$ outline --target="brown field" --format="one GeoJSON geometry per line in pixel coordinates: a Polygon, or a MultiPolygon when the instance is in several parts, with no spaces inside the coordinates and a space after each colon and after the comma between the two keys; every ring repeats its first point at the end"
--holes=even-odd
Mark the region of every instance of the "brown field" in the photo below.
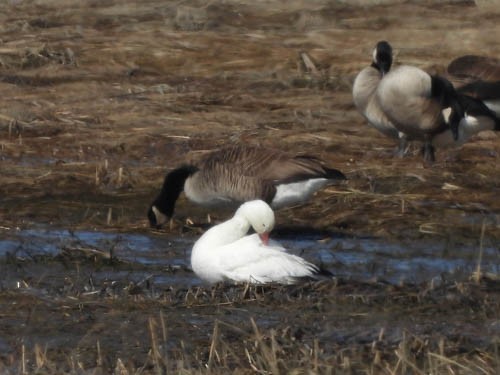
{"type": "MultiPolygon", "coordinates": [[[[145,211],[160,187],[166,170],[227,143],[253,143],[319,156],[348,175],[348,183],[323,190],[307,205],[277,212],[277,221],[283,226],[343,236],[381,238],[397,243],[440,243],[452,252],[455,246],[469,247],[478,258],[483,247],[497,249],[486,261],[500,263],[500,141],[494,132],[483,132],[461,148],[438,150],[434,166],[424,169],[417,143],[405,159],[393,158],[394,142],[370,128],[356,111],[351,98],[352,81],[359,70],[370,63],[372,47],[383,38],[395,47],[397,63],[413,64],[432,72],[443,72],[450,59],[465,54],[483,54],[500,57],[500,8],[485,1],[431,1],[229,1],[13,0],[0,2],[0,234],[20,248],[26,245],[17,235],[33,228],[57,228],[129,234],[138,233],[175,242],[180,237],[192,244],[200,230],[184,224],[187,218],[204,224],[207,212],[181,198],[173,227],[159,232],[148,228],[145,211]],[[301,53],[308,53],[314,64],[305,64],[301,53]]],[[[176,283],[155,288],[148,280],[130,282],[132,272],[191,276],[190,271],[134,264],[104,257],[109,249],[91,249],[75,256],[61,247],[59,255],[29,258],[19,257],[10,249],[0,260],[0,372],[8,374],[252,373],[489,374],[500,373],[500,284],[497,273],[456,279],[444,277],[439,286],[430,281],[416,285],[338,279],[289,287],[257,287],[239,286],[193,287],[176,283]]]]}

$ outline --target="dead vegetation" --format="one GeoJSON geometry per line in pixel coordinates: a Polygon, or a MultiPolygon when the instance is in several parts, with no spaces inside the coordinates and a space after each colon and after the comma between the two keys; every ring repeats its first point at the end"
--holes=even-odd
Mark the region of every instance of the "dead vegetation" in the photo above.
{"type": "Polygon", "coordinates": [[[217,286],[210,288],[173,289],[154,292],[153,284],[122,285],[109,282],[90,284],[84,289],[67,279],[58,299],[51,299],[32,293],[32,285],[24,282],[19,289],[25,293],[1,293],[0,298],[4,305],[7,299],[19,306],[21,314],[4,313],[1,329],[25,319],[24,306],[33,305],[16,350],[3,353],[0,368],[7,373],[137,373],[289,373],[309,371],[315,373],[387,373],[391,374],[422,373],[442,374],[469,373],[494,374],[499,367],[498,342],[494,334],[498,308],[498,281],[483,278],[480,282],[443,283],[439,286],[429,284],[397,286],[377,283],[359,283],[336,280],[290,286],[217,286]],[[60,351],[55,344],[34,344],[27,339],[34,333],[40,337],[55,338],[60,329],[69,330],[69,350],[60,351]],[[40,325],[48,312],[62,327],[47,321],[43,329],[40,325]],[[489,325],[494,330],[483,337],[489,325]]]}
{"type": "MultiPolygon", "coordinates": [[[[0,3],[0,167],[2,171],[0,218],[2,234],[42,223],[57,228],[89,228],[133,232],[148,232],[145,209],[156,194],[166,171],[182,162],[227,143],[251,143],[315,154],[349,175],[349,183],[323,190],[309,205],[279,212],[277,222],[356,236],[370,235],[396,240],[440,240],[473,248],[499,248],[500,144],[496,133],[484,133],[458,150],[439,150],[434,168],[423,168],[417,144],[403,161],[393,157],[394,144],[367,126],[352,104],[351,87],[355,74],[370,62],[372,48],[377,40],[386,39],[396,48],[397,61],[440,72],[452,58],[466,53],[499,56],[500,13],[484,0],[478,8],[473,1],[277,1],[247,3],[236,1],[126,1],[13,0],[0,3]]],[[[75,246],[68,248],[72,258],[19,261],[16,257],[5,260],[0,296],[0,372],[9,373],[197,373],[429,373],[499,373],[500,365],[498,350],[498,279],[481,277],[480,268],[471,282],[448,280],[441,285],[393,286],[342,281],[286,288],[230,287],[165,290],[151,289],[151,280],[129,277],[136,265],[103,261],[99,249],[75,246]],[[107,267],[126,276],[118,280],[95,279],[90,276],[107,267]]],[[[186,234],[185,218],[204,223],[207,212],[180,200],[170,235],[186,234]]],[[[181,275],[189,271],[152,268],[151,272],[181,275]]]]}

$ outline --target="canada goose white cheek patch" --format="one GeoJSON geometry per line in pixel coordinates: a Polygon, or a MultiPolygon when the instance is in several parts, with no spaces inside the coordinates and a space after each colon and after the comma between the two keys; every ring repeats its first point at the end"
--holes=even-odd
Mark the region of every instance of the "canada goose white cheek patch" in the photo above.
{"type": "Polygon", "coordinates": [[[167,222],[168,221],[168,217],[164,214],[158,210],[156,206],[152,206],[152,210],[156,218],[157,225],[161,225],[167,222]]]}

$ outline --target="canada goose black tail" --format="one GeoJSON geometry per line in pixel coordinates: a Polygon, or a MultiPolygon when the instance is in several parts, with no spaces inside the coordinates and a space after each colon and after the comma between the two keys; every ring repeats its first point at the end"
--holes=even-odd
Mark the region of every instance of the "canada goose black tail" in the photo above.
{"type": "Polygon", "coordinates": [[[495,112],[490,109],[484,102],[484,101],[476,98],[469,95],[459,94],[459,99],[460,103],[466,114],[476,116],[481,115],[489,117],[493,119],[499,119],[495,112]]]}
{"type": "Polygon", "coordinates": [[[431,95],[439,100],[443,109],[449,107],[451,110],[449,121],[449,125],[452,131],[454,139],[458,141],[459,135],[459,124],[466,114],[460,101],[459,96],[450,81],[443,77],[434,74],[431,78],[431,95]]]}

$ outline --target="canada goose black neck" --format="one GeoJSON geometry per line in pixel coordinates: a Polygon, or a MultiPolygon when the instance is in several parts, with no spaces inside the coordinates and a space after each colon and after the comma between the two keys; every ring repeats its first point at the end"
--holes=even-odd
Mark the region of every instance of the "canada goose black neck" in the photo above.
{"type": "Polygon", "coordinates": [[[459,132],[458,130],[461,119],[465,116],[463,107],[460,102],[458,95],[450,81],[441,76],[433,75],[431,77],[431,96],[439,100],[443,108],[450,107],[451,109],[451,113],[449,121],[449,125],[452,131],[455,140],[457,140],[459,136],[459,132]]]}
{"type": "Polygon", "coordinates": [[[325,167],[324,166],[325,173],[324,177],[328,179],[343,180],[347,180],[347,177],[340,171],[336,169],[325,167]]]}
{"type": "Polygon", "coordinates": [[[168,173],[165,179],[160,193],[151,205],[148,211],[148,217],[151,226],[158,226],[162,224],[157,216],[157,211],[169,218],[173,215],[175,204],[180,194],[184,189],[185,180],[199,170],[197,167],[190,165],[184,165],[168,173]]]}
{"type": "Polygon", "coordinates": [[[383,76],[390,70],[392,63],[392,48],[388,42],[384,41],[379,41],[375,48],[373,59],[371,66],[380,71],[383,76]]]}

